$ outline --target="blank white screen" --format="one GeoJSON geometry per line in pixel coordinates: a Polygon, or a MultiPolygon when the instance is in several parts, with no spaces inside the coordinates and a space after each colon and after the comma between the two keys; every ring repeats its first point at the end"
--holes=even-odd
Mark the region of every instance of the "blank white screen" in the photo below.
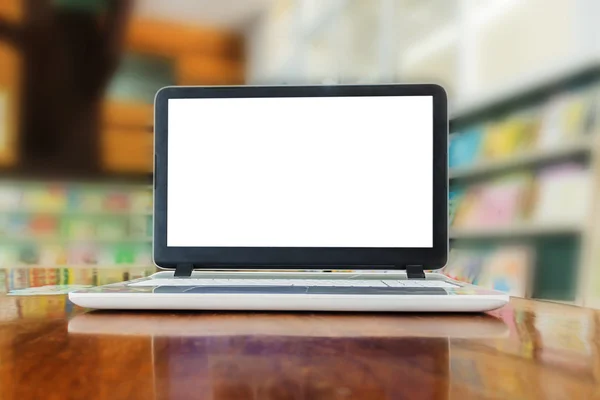
{"type": "Polygon", "coordinates": [[[433,98],[429,96],[399,97],[248,98],[224,99],[169,99],[168,123],[167,247],[408,247],[431,248],[433,239],[433,98]]]}

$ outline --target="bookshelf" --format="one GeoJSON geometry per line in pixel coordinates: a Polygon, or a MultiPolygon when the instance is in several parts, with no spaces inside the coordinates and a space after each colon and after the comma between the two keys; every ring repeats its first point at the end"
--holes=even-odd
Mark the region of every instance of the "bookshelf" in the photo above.
{"type": "MultiPolygon", "coordinates": [[[[170,85],[219,85],[244,84],[245,78],[244,36],[236,30],[198,25],[199,21],[164,18],[163,13],[141,14],[138,6],[127,23],[120,62],[110,81],[101,100],[77,109],[94,111],[93,118],[80,118],[72,113],[54,112],[57,116],[75,115],[74,122],[88,121],[95,128],[99,119],[98,144],[94,143],[93,154],[98,156],[99,171],[84,172],[81,168],[70,167],[65,171],[55,171],[55,161],[46,162],[41,171],[27,168],[19,144],[24,133],[17,108],[21,103],[21,82],[29,82],[26,86],[34,89],[49,87],[45,82],[30,79],[42,75],[30,73],[26,65],[38,65],[38,61],[57,54],[60,66],[69,65],[91,85],[85,86],[95,87],[96,67],[87,72],[79,59],[87,54],[61,50],[75,48],[66,37],[51,41],[52,46],[32,59],[35,63],[26,62],[32,55],[22,49],[40,49],[37,45],[16,46],[2,34],[0,40],[0,167],[4,175],[0,183],[0,268],[39,267],[55,270],[81,266],[97,266],[103,270],[112,266],[124,267],[151,266],[153,142],[153,101],[157,88],[170,85]]],[[[23,0],[2,0],[0,7],[0,20],[13,22],[17,28],[27,19],[28,8],[23,0]]],[[[45,11],[42,25],[32,30],[53,33],[61,30],[64,18],[54,13],[60,7],[76,6],[74,2],[65,2],[59,6],[45,11]]],[[[69,88],[55,92],[74,93],[77,88],[66,84],[76,81],[45,74],[42,78],[69,88]]],[[[62,130],[47,129],[47,140],[70,143],[62,130]]],[[[96,134],[95,129],[78,128],[83,136],[96,134]]],[[[72,105],[70,101],[58,101],[53,103],[72,105]]],[[[84,95],[75,99],[89,99],[90,95],[84,95]]],[[[48,67],[54,72],[66,69],[48,67]]]]}
{"type": "MultiPolygon", "coordinates": [[[[522,222],[495,228],[455,228],[450,230],[450,236],[453,242],[466,243],[481,241],[497,246],[507,246],[510,250],[510,243],[519,241],[539,252],[549,252],[547,248],[557,244],[561,240],[571,242],[571,257],[561,255],[570,251],[563,249],[558,252],[558,260],[549,271],[544,270],[548,257],[538,254],[539,260],[531,259],[525,273],[528,289],[523,295],[527,297],[542,293],[541,299],[560,303],[599,308],[600,285],[594,283],[599,277],[598,250],[600,238],[594,223],[594,215],[598,215],[597,205],[589,208],[586,221],[561,223],[522,222]],[[569,280],[570,284],[564,285],[562,291],[572,291],[568,298],[557,298],[548,287],[556,285],[556,281],[563,278],[569,280]],[[542,278],[546,272],[550,275],[549,279],[542,278]]],[[[572,88],[590,87],[597,83],[600,76],[600,57],[589,57],[548,69],[534,77],[530,76],[505,89],[465,102],[454,108],[451,119],[452,128],[496,119],[505,115],[528,109],[572,88]]],[[[578,158],[585,159],[584,163],[591,172],[590,189],[591,204],[598,204],[600,171],[597,166],[600,153],[597,126],[595,134],[577,138],[548,147],[525,150],[507,158],[476,163],[468,167],[452,168],[449,172],[450,183],[472,180],[483,182],[502,174],[520,170],[533,171],[578,158]]]]}
{"type": "MultiPolygon", "coordinates": [[[[600,236],[593,221],[599,212],[598,207],[600,171],[597,166],[600,155],[600,126],[597,121],[600,113],[600,63],[596,57],[593,63],[583,63],[578,67],[563,68],[558,72],[546,75],[547,81],[532,80],[529,85],[522,85],[519,91],[513,89],[491,95],[474,102],[474,106],[458,107],[451,118],[451,143],[455,135],[467,132],[474,126],[482,129],[471,131],[473,135],[481,135],[481,141],[471,143],[479,154],[462,165],[452,167],[452,143],[449,175],[450,187],[462,186],[468,188],[494,186],[516,174],[528,174],[522,195],[527,198],[521,211],[529,215],[524,219],[516,214],[510,220],[490,223],[473,224],[473,220],[466,226],[450,226],[451,251],[459,252],[458,263],[470,264],[470,270],[460,278],[477,281],[477,274],[483,275],[494,263],[485,260],[498,256],[491,249],[505,249],[508,253],[529,248],[530,252],[523,252],[522,278],[528,280],[526,293],[521,291],[517,295],[570,304],[597,307],[600,292],[590,282],[598,279],[598,243],[600,236]],[[542,191],[544,171],[563,168],[567,170],[576,165],[582,176],[576,190],[563,189],[561,193],[555,191],[553,195],[576,200],[581,196],[582,202],[572,201],[562,209],[578,210],[573,218],[551,218],[562,210],[556,207],[535,213],[542,191]],[[502,156],[485,154],[486,135],[497,135],[495,145],[506,148],[506,143],[497,140],[515,141],[515,145],[502,156]],[[553,121],[552,129],[556,132],[557,137],[546,143],[546,120],[553,121]],[[570,116],[564,121],[596,121],[592,123],[563,124],[558,116],[570,116]],[[526,122],[516,126],[502,125],[507,121],[518,121],[524,114],[526,122]],[[562,278],[571,282],[557,291],[556,286],[562,278]],[[534,141],[520,142],[519,137],[534,136],[534,141]],[[539,218],[547,213],[550,218],[539,218]],[[523,132],[514,134],[521,127],[523,132]],[[478,268],[472,267],[479,262],[478,268]]],[[[448,275],[455,275],[451,261],[447,267],[448,275]]],[[[519,264],[508,256],[502,262],[519,264]]],[[[558,174],[552,179],[559,180],[562,176],[558,174]]],[[[493,212],[494,208],[488,208],[486,213],[493,212]]]]}
{"type": "Polygon", "coordinates": [[[0,268],[30,267],[63,268],[78,266],[99,266],[144,267],[151,266],[152,220],[152,187],[147,185],[104,183],[92,183],[32,181],[27,182],[0,180],[0,268]]]}
{"type": "Polygon", "coordinates": [[[593,137],[588,138],[582,138],[565,143],[550,149],[536,149],[523,152],[505,159],[484,162],[480,162],[473,166],[452,168],[449,171],[449,180],[474,177],[491,173],[495,173],[507,170],[524,167],[534,166],[538,164],[552,162],[557,162],[563,159],[582,154],[591,154],[595,142],[593,137]]]}

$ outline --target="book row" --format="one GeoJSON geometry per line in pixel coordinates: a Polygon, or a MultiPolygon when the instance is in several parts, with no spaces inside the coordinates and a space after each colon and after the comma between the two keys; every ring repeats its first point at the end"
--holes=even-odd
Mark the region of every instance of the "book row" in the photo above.
{"type": "Polygon", "coordinates": [[[488,288],[502,291],[514,296],[525,297],[528,293],[528,284],[534,260],[534,251],[532,247],[525,245],[506,245],[493,248],[451,248],[447,265],[443,270],[444,274],[454,279],[488,288]]]}
{"type": "Polygon", "coordinates": [[[140,244],[132,243],[103,244],[81,243],[65,245],[45,243],[29,243],[9,244],[2,242],[0,246],[0,268],[12,268],[20,266],[73,266],[92,265],[107,266],[116,265],[125,266],[129,265],[142,266],[152,266],[152,254],[151,243],[144,243],[140,244]]]}
{"type": "Polygon", "coordinates": [[[503,226],[525,222],[542,224],[561,223],[581,223],[586,218],[592,195],[592,173],[587,167],[577,163],[566,163],[544,168],[538,171],[527,171],[508,174],[482,183],[465,186],[455,185],[449,191],[449,223],[454,228],[485,228],[503,226]]]}
{"type": "Polygon", "coordinates": [[[47,214],[43,213],[11,214],[0,214],[0,237],[4,241],[28,239],[34,240],[38,239],[59,240],[114,240],[127,239],[140,241],[149,240],[152,235],[152,215],[108,215],[102,216],[90,215],[47,214]]]}
{"type": "Polygon", "coordinates": [[[471,126],[465,129],[455,132],[450,136],[449,155],[449,167],[454,168],[465,168],[486,161],[500,160],[526,152],[535,150],[556,149],[561,145],[589,135],[599,130],[600,86],[588,90],[561,94],[549,100],[541,106],[471,126]]]}
{"type": "Polygon", "coordinates": [[[48,183],[0,182],[0,212],[21,211],[51,212],[108,213],[115,212],[152,213],[152,192],[149,187],[142,185],[133,186],[99,185],[71,183],[48,183]]]}

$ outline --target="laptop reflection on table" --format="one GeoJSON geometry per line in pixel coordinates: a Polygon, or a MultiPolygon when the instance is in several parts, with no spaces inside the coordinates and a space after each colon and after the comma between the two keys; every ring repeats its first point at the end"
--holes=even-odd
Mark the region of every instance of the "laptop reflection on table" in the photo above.
{"type": "Polygon", "coordinates": [[[384,314],[375,316],[371,315],[323,314],[313,315],[273,313],[244,314],[240,313],[198,314],[141,314],[93,312],[76,316],[69,323],[69,335],[74,339],[93,337],[98,346],[113,349],[112,353],[132,357],[131,351],[145,352],[146,359],[153,364],[153,386],[159,398],[179,398],[190,393],[210,393],[212,399],[249,398],[277,398],[289,395],[293,398],[448,398],[450,369],[450,339],[480,339],[506,337],[509,329],[501,320],[485,315],[475,318],[471,316],[443,315],[426,318],[384,314]],[[126,352],[114,351],[114,345],[127,342],[126,352]]]}

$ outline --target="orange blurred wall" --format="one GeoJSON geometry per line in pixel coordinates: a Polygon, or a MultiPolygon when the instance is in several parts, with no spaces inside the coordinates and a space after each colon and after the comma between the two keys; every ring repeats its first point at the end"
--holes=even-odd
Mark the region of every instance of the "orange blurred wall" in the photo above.
{"type": "MultiPolygon", "coordinates": [[[[176,83],[180,85],[238,85],[244,83],[245,62],[243,52],[243,38],[239,34],[213,28],[184,25],[172,22],[138,19],[134,17],[129,23],[126,39],[126,52],[162,57],[171,61],[174,66],[176,83]]],[[[152,135],[153,113],[152,104],[129,102],[105,101],[101,145],[101,159],[103,168],[107,173],[146,174],[152,172],[153,139],[152,135]]],[[[0,41],[0,108],[0,116],[6,115],[5,120],[0,120],[0,166],[1,167],[19,165],[16,157],[18,128],[17,123],[20,83],[19,53],[7,44],[0,41]]],[[[1,0],[0,5],[0,18],[15,21],[20,21],[22,0],[1,0]]]]}
{"type": "MultiPolygon", "coordinates": [[[[16,160],[16,145],[18,105],[19,105],[19,92],[20,82],[19,78],[20,64],[20,59],[17,51],[7,43],[0,41],[0,167],[14,164],[16,160]]],[[[0,16],[10,22],[15,22],[20,20],[21,16],[20,0],[2,0],[0,3],[0,16]]]]}

